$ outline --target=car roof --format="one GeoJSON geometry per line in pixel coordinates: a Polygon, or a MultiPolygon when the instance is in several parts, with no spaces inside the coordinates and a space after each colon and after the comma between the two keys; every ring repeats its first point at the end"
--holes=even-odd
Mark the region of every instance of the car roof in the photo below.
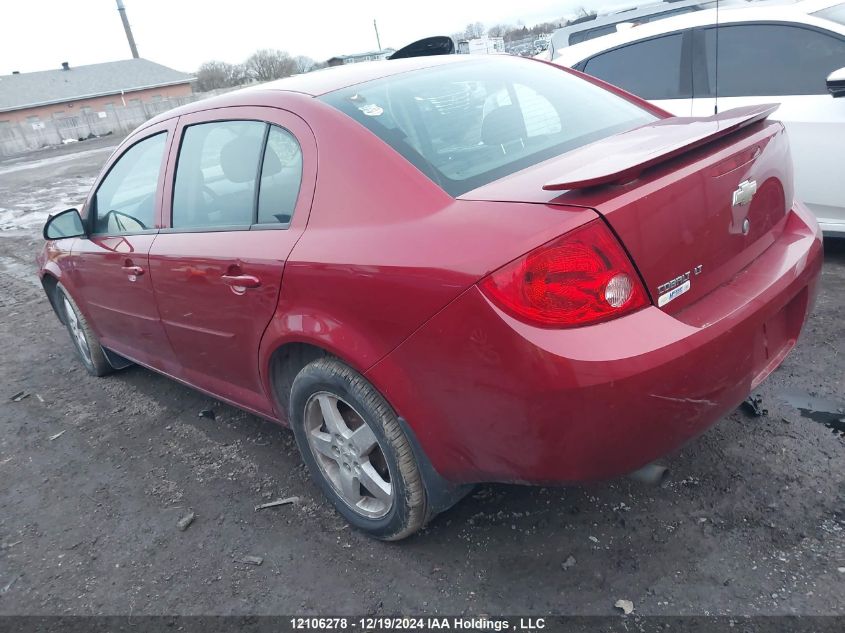
{"type": "Polygon", "coordinates": [[[568,43],[568,35],[576,32],[587,31],[600,27],[633,20],[642,17],[648,17],[689,7],[693,8],[706,4],[711,0],[682,0],[675,2],[666,2],[665,0],[634,7],[616,9],[606,13],[596,15],[593,19],[583,19],[557,29],[552,33],[552,39],[556,42],[561,42],[564,47],[568,43]]]}
{"type": "MultiPolygon", "coordinates": [[[[423,69],[454,64],[477,62],[482,57],[475,55],[458,55],[431,56],[380,61],[362,62],[327,68],[243,88],[174,108],[151,119],[137,129],[141,130],[171,118],[222,107],[258,105],[268,105],[267,100],[274,95],[305,99],[316,97],[338,90],[370,81],[423,69]]],[[[491,59],[498,56],[486,55],[483,59],[491,59]]]]}
{"type": "MultiPolygon", "coordinates": [[[[302,93],[312,96],[318,96],[355,85],[377,79],[427,68],[470,61],[469,55],[442,55],[356,63],[326,68],[265,83],[255,87],[255,89],[289,91],[302,93]]],[[[250,91],[249,87],[243,91],[250,91]]]]}
{"type": "Polygon", "coordinates": [[[800,23],[817,26],[845,35],[845,27],[833,22],[807,14],[840,3],[844,0],[811,0],[805,3],[736,8],[710,9],[688,13],[651,22],[560,49],[560,54],[553,59],[554,63],[570,67],[596,54],[619,46],[655,36],[695,27],[742,22],[777,21],[800,23]]]}

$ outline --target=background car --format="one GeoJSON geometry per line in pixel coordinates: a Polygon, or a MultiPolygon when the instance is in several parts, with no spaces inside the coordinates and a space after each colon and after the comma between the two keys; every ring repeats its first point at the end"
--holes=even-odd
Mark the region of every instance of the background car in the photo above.
{"type": "Polygon", "coordinates": [[[647,24],[562,50],[553,62],[586,72],[648,100],[677,116],[703,116],[739,106],[766,103],[780,103],[773,117],[784,122],[789,133],[794,164],[797,195],[817,216],[825,234],[845,236],[845,142],[845,99],[835,99],[825,82],[832,74],[845,68],[845,4],[838,0],[813,0],[792,5],[699,11],[647,24]]]}
{"type": "Polygon", "coordinates": [[[822,256],[818,227],[806,208],[794,202],[787,138],[767,107],[748,107],[697,120],[675,119],[638,98],[548,63],[508,56],[443,56],[342,66],[202,101],[165,113],[133,132],[111,156],[80,213],[73,208],[48,220],[39,270],[44,288],[88,372],[99,376],[136,362],[270,420],[290,424],[314,480],[348,522],[380,539],[407,537],[479,482],[573,482],[615,477],[641,468],[697,435],[739,404],[792,350],[815,297],[822,256]]]}
{"type": "MultiPolygon", "coordinates": [[[[553,59],[568,47],[613,33],[620,29],[620,25],[641,24],[715,7],[717,1],[686,0],[674,1],[664,0],[660,2],[647,3],[639,6],[626,8],[601,14],[588,14],[574,20],[565,26],[554,31],[549,42],[549,59],[553,59]]],[[[719,3],[723,6],[746,4],[741,0],[725,0],[719,3]]]]}

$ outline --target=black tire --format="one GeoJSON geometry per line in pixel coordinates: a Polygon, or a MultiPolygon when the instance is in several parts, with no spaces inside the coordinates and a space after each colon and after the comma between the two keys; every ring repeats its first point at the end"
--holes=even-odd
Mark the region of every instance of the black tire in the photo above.
{"type": "MultiPolygon", "coordinates": [[[[304,461],[312,477],[340,513],[350,524],[375,538],[383,540],[400,540],[422,528],[428,518],[425,488],[410,444],[389,404],[363,376],[335,358],[325,356],[305,366],[294,379],[289,402],[289,419],[304,461]],[[339,437],[328,432],[323,404],[333,398],[342,418],[348,418],[345,431],[351,431],[353,424],[368,426],[376,442],[368,455],[357,456],[348,435],[345,447],[352,452],[346,478],[352,477],[356,493],[363,495],[360,504],[377,506],[376,515],[382,506],[388,507],[382,516],[365,516],[366,511],[346,500],[340,484],[330,479],[332,469],[340,477],[343,473],[345,457],[339,453],[334,457],[313,447],[315,433],[322,438],[339,437]],[[382,483],[390,483],[390,503],[371,493],[365,480],[350,473],[360,472],[367,467],[380,470],[382,483]]],[[[345,449],[332,444],[332,451],[345,449]]]]}
{"type": "Polygon", "coordinates": [[[111,373],[115,371],[108,361],[96,336],[90,328],[85,318],[72,297],[60,282],[56,287],[56,303],[62,311],[63,320],[68,331],[76,355],[89,374],[100,377],[111,373]],[[78,326],[79,337],[73,329],[78,326]],[[87,348],[87,352],[82,348],[84,344],[87,348]],[[73,314],[68,314],[71,310],[73,314]]]}

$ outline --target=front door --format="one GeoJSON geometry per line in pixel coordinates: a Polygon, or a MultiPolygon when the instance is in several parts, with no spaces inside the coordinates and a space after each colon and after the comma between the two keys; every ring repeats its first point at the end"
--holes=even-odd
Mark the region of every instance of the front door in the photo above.
{"type": "Polygon", "coordinates": [[[86,207],[89,236],[76,241],[72,249],[71,272],[80,308],[85,312],[102,345],[134,360],[167,371],[172,352],[157,311],[149,272],[148,251],[156,236],[157,213],[160,203],[166,153],[175,123],[166,123],[147,130],[124,151],[115,154],[105,176],[97,186],[86,207]]]}
{"type": "Polygon", "coordinates": [[[285,261],[306,225],[316,178],[316,144],[308,126],[295,115],[274,108],[242,107],[211,110],[181,117],[176,134],[180,141],[178,153],[166,176],[164,209],[167,224],[151,246],[149,264],[162,322],[181,366],[176,376],[195,386],[260,413],[273,414],[270,401],[262,386],[257,354],[262,335],[276,311],[285,261]]]}

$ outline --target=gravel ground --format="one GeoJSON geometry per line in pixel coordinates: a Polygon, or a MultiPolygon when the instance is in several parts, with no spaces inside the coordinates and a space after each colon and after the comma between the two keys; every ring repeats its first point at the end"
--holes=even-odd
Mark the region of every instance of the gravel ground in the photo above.
{"type": "Polygon", "coordinates": [[[0,614],[484,614],[613,614],[616,600],[631,600],[638,614],[845,614],[845,440],[841,434],[845,395],[845,241],[828,241],[821,295],[797,349],[759,390],[769,414],[758,419],[736,411],[666,462],[674,476],[666,488],[651,488],[625,480],[574,488],[482,487],[415,537],[398,545],[374,542],[347,528],[306,476],[289,431],[222,404],[149,371],[133,368],[103,379],[89,377],[74,358],[67,334],[50,310],[35,276],[34,259],[45,214],[80,202],[115,141],[99,141],[0,163],[0,571],[0,614]],[[254,506],[287,495],[300,497],[296,504],[259,511],[254,506]],[[191,511],[197,517],[184,532],[176,523],[191,511]],[[207,407],[216,411],[215,419],[197,417],[207,407]],[[243,562],[248,555],[262,558],[260,566],[243,562]]]}

